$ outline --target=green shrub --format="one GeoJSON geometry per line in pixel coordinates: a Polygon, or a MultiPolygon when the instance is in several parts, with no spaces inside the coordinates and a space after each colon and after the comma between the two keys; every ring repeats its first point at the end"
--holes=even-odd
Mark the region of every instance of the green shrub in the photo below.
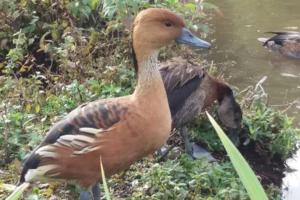
{"type": "Polygon", "coordinates": [[[296,149],[296,145],[300,135],[300,129],[293,127],[293,119],[289,117],[285,114],[280,111],[275,110],[269,107],[262,103],[253,104],[249,110],[245,113],[244,118],[244,125],[249,128],[249,138],[257,144],[263,151],[268,153],[272,157],[278,155],[283,161],[289,157],[294,153],[296,149]]]}

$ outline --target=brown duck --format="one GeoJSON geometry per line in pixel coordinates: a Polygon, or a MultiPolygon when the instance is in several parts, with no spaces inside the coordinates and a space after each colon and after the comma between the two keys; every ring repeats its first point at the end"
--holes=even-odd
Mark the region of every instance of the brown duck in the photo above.
{"type": "Polygon", "coordinates": [[[48,132],[41,144],[37,147],[25,161],[19,183],[29,183],[42,178],[61,179],[78,183],[81,187],[87,190],[81,192],[80,199],[89,199],[89,189],[92,189],[94,199],[101,199],[98,184],[100,178],[100,157],[103,164],[105,173],[108,177],[125,169],[138,160],[152,153],[163,145],[169,137],[171,126],[171,117],[166,94],[162,79],[158,69],[157,58],[159,49],[175,40],[180,43],[200,48],[209,48],[210,44],[194,36],[186,27],[182,19],[168,9],[150,8],[140,12],[135,19],[133,27],[133,47],[138,70],[138,79],[136,88],[132,95],[117,98],[103,99],[81,105],[70,113],[63,119],[55,124],[48,132]]]}
{"type": "Polygon", "coordinates": [[[296,59],[300,59],[300,32],[288,31],[284,31],[286,32],[267,32],[270,33],[275,34],[273,37],[269,38],[258,38],[259,41],[263,42],[263,46],[271,50],[271,51],[278,52],[283,55],[287,57],[296,59]]]}

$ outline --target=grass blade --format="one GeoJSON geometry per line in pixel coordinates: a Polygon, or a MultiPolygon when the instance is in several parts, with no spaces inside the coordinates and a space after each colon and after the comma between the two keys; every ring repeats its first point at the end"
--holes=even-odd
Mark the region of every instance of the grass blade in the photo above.
{"type": "Polygon", "coordinates": [[[30,183],[25,182],[23,183],[14,190],[14,192],[7,197],[6,200],[15,200],[19,199],[21,195],[22,195],[24,191],[30,184],[30,183]]]}
{"type": "Polygon", "coordinates": [[[101,172],[102,182],[104,189],[106,200],[111,200],[109,189],[107,185],[107,184],[104,171],[101,156],[100,158],[100,162],[101,172]]]}
{"type": "Polygon", "coordinates": [[[242,183],[246,189],[248,193],[251,200],[267,200],[268,198],[262,186],[258,180],[255,174],[247,162],[230,140],[210,114],[207,111],[206,113],[210,121],[217,133],[224,146],[227,153],[236,171],[239,176],[242,183]]]}

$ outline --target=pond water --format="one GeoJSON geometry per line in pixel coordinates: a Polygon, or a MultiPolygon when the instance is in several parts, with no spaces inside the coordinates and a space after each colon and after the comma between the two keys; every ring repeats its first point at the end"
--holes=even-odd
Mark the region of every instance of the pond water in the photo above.
{"type": "MultiPolygon", "coordinates": [[[[290,0],[286,1],[278,0],[253,0],[249,1],[233,0],[220,1],[219,0],[210,1],[218,6],[221,12],[214,17],[215,32],[211,38],[215,40],[213,44],[214,46],[209,56],[209,60],[214,60],[218,67],[221,67],[227,77],[230,77],[229,83],[243,89],[250,85],[254,85],[266,75],[267,79],[263,85],[269,96],[269,102],[273,105],[284,105],[282,108],[292,102],[296,103],[288,110],[288,114],[295,117],[295,125],[300,127],[300,60],[294,60],[285,58],[262,47],[261,43],[256,40],[260,37],[268,37],[272,35],[264,33],[270,31],[281,31],[283,30],[300,31],[300,0],[290,0]]],[[[295,157],[287,162],[290,167],[299,171],[288,173],[283,182],[283,188],[287,187],[290,189],[285,192],[285,199],[292,200],[300,199],[300,150],[295,157]]]]}
{"type": "Polygon", "coordinates": [[[283,180],[283,186],[282,184],[284,199],[287,200],[299,200],[300,198],[300,161],[300,151],[298,151],[294,157],[287,160],[287,164],[291,169],[291,171],[286,173],[287,175],[283,180]]]}
{"type": "Polygon", "coordinates": [[[293,102],[297,102],[288,113],[296,118],[295,123],[300,126],[300,60],[294,60],[285,58],[262,47],[261,43],[256,40],[260,37],[268,37],[272,35],[264,33],[268,31],[276,31],[287,30],[300,31],[300,0],[290,0],[286,1],[278,0],[253,0],[249,1],[231,0],[222,1],[218,0],[214,0],[213,3],[219,7],[222,14],[217,15],[213,18],[216,30],[212,38],[215,38],[214,48],[211,52],[210,59],[217,63],[217,66],[223,68],[226,75],[231,77],[229,83],[243,89],[250,85],[254,85],[264,76],[268,77],[263,85],[269,96],[270,103],[274,105],[283,105],[293,102]]]}

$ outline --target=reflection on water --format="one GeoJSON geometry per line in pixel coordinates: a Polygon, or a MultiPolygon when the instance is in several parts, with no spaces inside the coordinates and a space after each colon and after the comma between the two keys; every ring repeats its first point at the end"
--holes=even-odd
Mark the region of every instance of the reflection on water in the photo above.
{"type": "MultiPolygon", "coordinates": [[[[228,81],[242,89],[250,85],[255,85],[262,77],[267,76],[268,78],[264,85],[266,91],[269,95],[270,104],[280,105],[287,104],[294,101],[299,103],[289,110],[289,114],[294,116],[296,125],[300,125],[300,60],[294,60],[285,58],[262,47],[261,43],[256,40],[260,37],[269,37],[270,35],[263,33],[269,31],[276,31],[287,30],[300,31],[300,0],[294,0],[285,1],[279,0],[253,0],[249,1],[231,0],[222,1],[218,0],[211,1],[220,8],[222,15],[218,15],[214,18],[214,22],[216,30],[214,35],[211,37],[215,39],[214,47],[209,56],[211,60],[214,60],[218,67],[225,71],[225,74],[232,78],[228,81]]],[[[298,171],[293,173],[288,173],[284,181],[284,187],[288,187],[289,191],[285,193],[286,197],[285,199],[292,200],[300,199],[300,150],[294,160],[289,160],[290,167],[298,169],[298,171]]]]}
{"type": "Polygon", "coordinates": [[[285,58],[262,47],[261,43],[256,40],[260,37],[268,37],[273,35],[264,33],[264,32],[271,31],[289,30],[300,31],[300,0],[294,0],[285,1],[279,0],[258,0],[244,1],[234,0],[220,1],[216,0],[212,2],[219,7],[223,15],[217,15],[214,20],[216,31],[212,37],[216,39],[210,58],[218,64],[218,67],[223,67],[227,75],[231,77],[230,83],[237,86],[242,89],[249,85],[253,85],[264,76],[269,77],[264,85],[267,93],[269,94],[271,104],[281,105],[296,101],[299,103],[294,106],[295,109],[290,109],[290,114],[296,118],[296,124],[300,125],[300,64],[300,60],[294,60],[285,58]]]}
{"type": "Polygon", "coordinates": [[[285,178],[283,181],[283,193],[284,199],[291,200],[298,200],[300,196],[300,189],[299,191],[300,185],[300,167],[299,163],[300,157],[300,151],[298,151],[296,155],[292,158],[287,160],[287,165],[293,170],[290,172],[288,172],[288,178],[285,178]],[[287,190],[284,188],[287,187],[287,190]]]}

